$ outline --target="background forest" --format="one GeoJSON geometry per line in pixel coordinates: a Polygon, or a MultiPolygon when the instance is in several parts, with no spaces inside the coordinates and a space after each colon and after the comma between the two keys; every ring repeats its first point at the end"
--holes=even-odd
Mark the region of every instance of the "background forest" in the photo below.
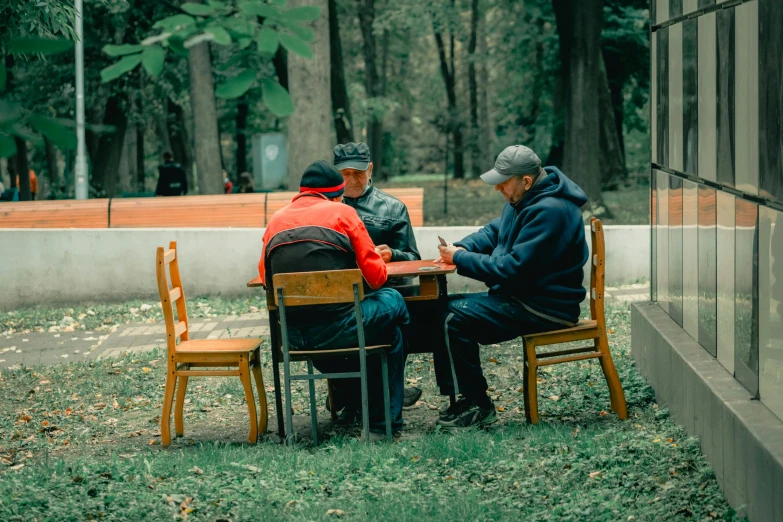
{"type": "MultiPolygon", "coordinates": [[[[305,165],[321,156],[329,160],[331,148],[337,142],[365,140],[372,148],[376,181],[424,181],[423,173],[469,180],[491,167],[496,154],[509,144],[522,143],[534,148],[547,164],[557,165],[587,190],[594,213],[602,213],[605,191],[631,188],[646,180],[649,159],[648,116],[649,67],[647,0],[445,0],[436,2],[373,0],[233,0],[183,3],[178,0],[84,0],[84,26],[87,141],[91,197],[147,190],[154,186],[163,151],[172,151],[200,193],[221,193],[223,168],[235,182],[240,173],[251,170],[250,135],[273,131],[289,132],[289,183],[296,183],[305,165]],[[257,27],[243,27],[242,14],[257,17],[257,27]]],[[[9,50],[9,40],[30,35],[73,39],[73,0],[8,0],[0,10],[0,50],[5,57],[7,84],[0,103],[17,103],[42,115],[73,121],[75,112],[73,51],[43,56],[9,50]]],[[[20,172],[25,172],[22,155],[39,177],[39,194],[73,198],[73,151],[33,132],[15,137],[18,151],[24,145],[29,153],[7,159],[20,172]]],[[[7,186],[12,183],[5,160],[0,166],[7,186]]],[[[21,182],[21,199],[27,199],[21,182]]]]}

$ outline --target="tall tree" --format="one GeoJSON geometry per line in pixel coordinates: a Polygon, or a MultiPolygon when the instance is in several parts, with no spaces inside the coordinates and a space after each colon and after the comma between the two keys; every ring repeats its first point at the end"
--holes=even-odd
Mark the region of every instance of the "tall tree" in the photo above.
{"type": "Polygon", "coordinates": [[[363,45],[365,90],[368,101],[369,111],[367,129],[367,138],[370,149],[375,171],[380,173],[383,168],[382,162],[383,152],[383,115],[378,106],[378,99],[385,94],[382,89],[382,81],[378,70],[377,43],[373,28],[376,16],[374,0],[356,0],[358,9],[360,30],[361,29],[363,45]]]}
{"type": "Polygon", "coordinates": [[[48,138],[44,138],[45,152],[48,176],[49,178],[50,190],[56,189],[59,183],[59,176],[57,162],[57,157],[56,148],[48,138]]]}
{"type": "Polygon", "coordinates": [[[169,140],[172,153],[176,161],[182,165],[185,171],[188,182],[189,190],[194,193],[196,185],[193,170],[193,154],[191,141],[188,133],[183,110],[181,106],[169,99],[167,102],[167,124],[169,140]]]}
{"type": "Polygon", "coordinates": [[[334,141],[331,95],[329,34],[327,0],[295,0],[287,2],[291,8],[314,6],[320,8],[320,16],[313,22],[312,29],[314,36],[312,44],[312,59],[289,51],[287,58],[288,84],[289,92],[294,101],[296,109],[288,120],[289,180],[289,189],[297,189],[304,170],[312,162],[319,159],[331,161],[334,141]]]}
{"type": "Polygon", "coordinates": [[[471,166],[472,173],[475,175],[480,175],[481,153],[479,145],[478,88],[476,74],[476,51],[478,35],[479,17],[479,0],[471,0],[471,13],[470,34],[468,48],[468,74],[470,109],[470,144],[471,166]]]}
{"type": "Polygon", "coordinates": [[[214,81],[212,72],[210,52],[207,41],[191,46],[189,56],[190,96],[193,116],[194,145],[197,174],[199,183],[200,194],[222,194],[223,190],[221,157],[220,152],[214,81]]]}
{"type": "Polygon", "coordinates": [[[125,140],[125,135],[128,127],[127,106],[128,100],[124,90],[120,90],[115,94],[111,95],[107,101],[102,125],[112,127],[114,132],[101,134],[98,141],[98,145],[93,165],[91,184],[98,191],[107,191],[108,186],[116,187],[116,176],[125,140]]]}
{"type": "Polygon", "coordinates": [[[249,110],[246,95],[243,95],[239,100],[237,105],[236,122],[236,137],[235,139],[237,148],[236,153],[236,171],[237,177],[247,170],[247,163],[246,159],[247,153],[247,145],[246,136],[247,118],[249,110]]]}
{"type": "Polygon", "coordinates": [[[602,208],[600,152],[600,114],[599,105],[601,81],[600,74],[600,44],[603,0],[582,0],[578,9],[574,9],[570,0],[553,0],[559,38],[564,85],[565,118],[564,123],[564,155],[563,164],[566,174],[582,187],[589,199],[589,211],[596,212],[602,208]]]}
{"type": "Polygon", "coordinates": [[[443,37],[436,22],[434,26],[434,34],[439,56],[441,73],[445,86],[448,103],[448,115],[447,128],[451,131],[453,148],[454,168],[454,179],[464,179],[464,157],[462,128],[457,106],[456,85],[456,73],[454,65],[455,57],[453,26],[450,30],[450,57],[447,56],[443,37]]]}
{"type": "Polygon", "coordinates": [[[331,68],[331,95],[337,141],[341,143],[351,142],[354,140],[349,99],[347,89],[344,70],[337,4],[336,0],[328,0],[329,30],[329,37],[331,68]]]}

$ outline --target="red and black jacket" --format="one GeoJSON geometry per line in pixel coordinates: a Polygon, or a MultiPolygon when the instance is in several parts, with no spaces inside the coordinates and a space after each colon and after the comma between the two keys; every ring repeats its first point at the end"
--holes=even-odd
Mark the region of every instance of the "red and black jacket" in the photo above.
{"type": "Polygon", "coordinates": [[[387,280],[386,266],[375,247],[363,223],[354,209],[347,205],[331,201],[321,194],[313,193],[301,193],[292,199],[292,203],[275,213],[268,224],[263,239],[264,246],[258,268],[260,277],[265,284],[274,274],[359,268],[369,287],[378,290],[387,280]]]}

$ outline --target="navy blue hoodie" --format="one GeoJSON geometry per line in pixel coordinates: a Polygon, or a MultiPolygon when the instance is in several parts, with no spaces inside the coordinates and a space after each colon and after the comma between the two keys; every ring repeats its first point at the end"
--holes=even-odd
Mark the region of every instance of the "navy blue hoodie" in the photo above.
{"type": "Polygon", "coordinates": [[[533,313],[556,322],[566,324],[579,322],[580,304],[587,294],[583,286],[583,268],[589,257],[580,207],[586,203],[587,198],[583,190],[555,167],[544,167],[548,175],[537,183],[516,205],[505,204],[501,216],[477,232],[454,244],[467,250],[457,250],[454,259],[459,274],[484,282],[492,292],[515,297],[533,313]]]}

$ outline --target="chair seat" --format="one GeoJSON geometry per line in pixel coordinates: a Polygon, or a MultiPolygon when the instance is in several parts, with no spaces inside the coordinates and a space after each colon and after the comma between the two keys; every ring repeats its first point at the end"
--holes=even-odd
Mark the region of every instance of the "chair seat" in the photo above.
{"type": "Polygon", "coordinates": [[[194,340],[182,341],[176,348],[176,353],[199,354],[205,354],[216,353],[227,354],[234,353],[239,354],[252,352],[260,346],[262,341],[258,339],[222,339],[218,340],[208,339],[194,340]]]}
{"type": "MultiPolygon", "coordinates": [[[[306,351],[292,350],[289,352],[291,360],[303,360],[308,358],[312,359],[323,358],[329,358],[357,354],[359,353],[359,347],[355,347],[353,348],[347,348],[327,350],[306,351]]],[[[374,345],[365,347],[366,352],[388,349],[392,345],[374,345]]]]}
{"type": "MultiPolygon", "coordinates": [[[[537,343],[541,343],[553,338],[559,338],[565,336],[573,336],[574,340],[588,339],[599,335],[599,331],[597,321],[593,320],[581,320],[576,326],[569,328],[558,330],[536,333],[523,336],[525,341],[534,341],[537,343]]],[[[557,341],[561,343],[566,341],[557,341]]]]}

